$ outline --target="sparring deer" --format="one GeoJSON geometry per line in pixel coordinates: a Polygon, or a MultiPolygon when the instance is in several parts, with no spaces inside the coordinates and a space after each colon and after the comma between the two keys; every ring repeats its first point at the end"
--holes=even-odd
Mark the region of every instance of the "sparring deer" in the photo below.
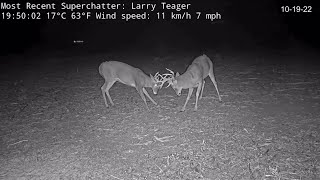
{"type": "Polygon", "coordinates": [[[197,87],[196,96],[196,100],[194,110],[196,111],[198,107],[198,103],[199,95],[201,100],[202,96],[205,83],[204,79],[208,76],[209,76],[214,85],[217,92],[220,103],[222,101],[221,98],[215,78],[213,70],[213,64],[209,57],[204,54],[194,59],[191,65],[189,65],[187,69],[184,73],[180,75],[177,71],[176,75],[175,76],[173,71],[167,68],[166,68],[170,73],[166,74],[162,74],[162,76],[166,76],[166,77],[170,76],[170,80],[166,80],[168,81],[168,88],[171,84],[171,86],[179,97],[181,94],[182,89],[189,89],[186,101],[185,101],[184,105],[181,110],[181,111],[185,111],[186,106],[192,94],[193,90],[193,88],[197,87]]]}
{"type": "Polygon", "coordinates": [[[146,100],[145,95],[150,99],[153,104],[157,105],[157,103],[153,100],[145,89],[147,87],[152,88],[154,94],[157,94],[158,90],[162,88],[163,85],[167,79],[164,79],[161,74],[160,75],[158,71],[153,77],[150,73],[150,76],[147,75],[141,70],[125,63],[117,61],[107,61],[101,63],[99,67],[99,74],[103,77],[105,81],[101,89],[105,104],[107,108],[109,107],[107,101],[106,94],[112,106],[114,105],[108,90],[112,87],[115,82],[120,82],[131,87],[135,87],[141,97],[146,105],[147,109],[149,109],[146,100]]]}

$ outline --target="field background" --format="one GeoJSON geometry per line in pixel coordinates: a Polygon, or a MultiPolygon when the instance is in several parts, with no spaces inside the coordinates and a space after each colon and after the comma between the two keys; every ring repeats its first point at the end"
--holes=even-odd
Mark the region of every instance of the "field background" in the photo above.
{"type": "MultiPolygon", "coordinates": [[[[95,3],[125,3],[120,9],[102,11],[106,13],[150,13],[150,19],[126,21],[121,20],[73,19],[56,19],[28,20],[6,19],[6,12],[2,11],[0,51],[0,179],[9,180],[50,179],[138,180],[320,180],[320,175],[320,46],[320,26],[316,25],[319,20],[318,9],[311,0],[298,1],[254,0],[241,1],[231,0],[192,1],[191,9],[179,11],[162,8],[160,1],[147,1],[158,5],[155,11],[131,9],[131,1],[109,1],[91,0],[95,3]],[[105,108],[100,87],[104,81],[97,71],[100,63],[109,60],[121,61],[142,69],[146,74],[165,73],[166,67],[182,74],[194,58],[204,53],[214,61],[215,73],[222,99],[220,104],[212,82],[207,78],[203,94],[204,98],[199,101],[198,111],[194,111],[195,95],[190,99],[185,112],[179,112],[186,98],[187,89],[178,98],[172,88],[162,88],[157,95],[146,89],[158,105],[148,102],[149,112],[135,89],[117,82],[109,91],[116,106],[105,108]],[[284,12],[281,8],[295,6],[312,7],[312,12],[284,12]],[[170,18],[170,13],[192,13],[192,19],[177,20],[170,18]],[[211,21],[204,15],[220,13],[222,17],[211,21]],[[166,14],[165,19],[157,18],[157,12],[166,14]],[[197,19],[197,12],[202,12],[201,18],[197,19]]],[[[86,0],[55,0],[54,3],[92,3],[86,0]]],[[[93,14],[101,10],[85,10],[93,14]]],[[[148,3],[142,0],[134,3],[148,3]]],[[[44,17],[49,10],[43,10],[44,17]]]]}
{"type": "Polygon", "coordinates": [[[319,110],[320,94],[319,90],[320,82],[319,64],[314,63],[318,55],[311,52],[298,53],[294,51],[277,53],[237,52],[211,51],[204,52],[214,61],[216,78],[223,102],[219,103],[212,81],[207,77],[204,92],[204,98],[199,101],[199,111],[193,111],[195,95],[190,99],[185,112],[179,112],[186,98],[187,89],[178,98],[171,87],[161,89],[156,97],[152,94],[151,89],[147,89],[159,106],[154,105],[149,101],[150,112],[146,109],[142,100],[134,88],[118,83],[109,90],[116,106],[107,109],[104,104],[100,88],[104,82],[98,71],[98,67],[101,62],[108,60],[119,60],[140,68],[147,73],[165,72],[166,67],[182,73],[193,59],[202,53],[193,51],[156,56],[133,53],[83,54],[69,56],[33,57],[34,61],[26,61],[30,57],[8,56],[9,63],[1,67],[0,98],[1,105],[0,148],[0,179],[108,179],[112,180],[125,179],[232,179],[293,179],[314,180],[320,178],[319,110]]]}

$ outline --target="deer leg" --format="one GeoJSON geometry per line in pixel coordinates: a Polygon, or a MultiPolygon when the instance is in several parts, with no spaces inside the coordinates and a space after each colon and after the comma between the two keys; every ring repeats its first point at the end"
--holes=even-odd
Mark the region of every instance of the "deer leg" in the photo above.
{"type": "Polygon", "coordinates": [[[193,88],[189,88],[189,92],[188,93],[187,98],[183,107],[182,107],[181,111],[185,111],[185,110],[187,103],[189,100],[192,94],[193,90],[193,88]]]}
{"type": "Polygon", "coordinates": [[[109,107],[106,99],[106,94],[105,96],[106,92],[107,82],[105,82],[101,88],[102,93],[105,104],[107,108],[109,107]]]}
{"type": "Polygon", "coordinates": [[[146,96],[156,105],[158,104],[153,100],[145,89],[146,88],[142,88],[143,91],[146,96]]]}
{"type": "Polygon", "coordinates": [[[137,88],[139,87],[136,88],[138,92],[145,104],[148,110],[149,110],[149,108],[147,104],[146,99],[143,92],[142,88],[137,88]]]}
{"type": "MultiPolygon", "coordinates": [[[[105,93],[106,93],[109,100],[112,106],[114,106],[114,104],[109,93],[109,90],[113,85],[116,81],[111,81],[113,82],[109,82],[106,87],[105,89],[105,93]]],[[[105,94],[104,97],[105,99],[105,94]]],[[[106,98],[105,101],[106,103],[106,98]]]]}
{"type": "Polygon", "coordinates": [[[215,79],[215,77],[212,70],[211,72],[210,70],[209,76],[214,85],[218,95],[220,103],[221,101],[222,103],[222,101],[218,88],[217,83],[215,79]]]}
{"type": "Polygon", "coordinates": [[[203,95],[203,91],[205,83],[204,79],[202,84],[200,97],[201,100],[203,96],[201,95],[203,95]]]}
{"type": "Polygon", "coordinates": [[[202,90],[201,90],[203,87],[203,83],[204,85],[203,81],[201,84],[200,82],[197,88],[196,97],[196,101],[194,110],[197,111],[197,110],[198,104],[197,106],[198,103],[199,95],[202,90]]]}

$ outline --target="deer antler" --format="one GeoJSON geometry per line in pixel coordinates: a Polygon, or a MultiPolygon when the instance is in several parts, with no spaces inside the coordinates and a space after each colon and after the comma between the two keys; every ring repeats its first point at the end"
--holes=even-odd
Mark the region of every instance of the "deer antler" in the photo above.
{"type": "Polygon", "coordinates": [[[174,80],[174,72],[171,70],[167,68],[165,69],[167,70],[171,73],[166,73],[161,75],[166,77],[165,78],[166,82],[168,82],[168,86],[166,86],[166,88],[170,86],[172,83],[173,78],[174,80]],[[169,75],[169,79],[168,77],[169,75]]]}
{"type": "Polygon", "coordinates": [[[159,76],[161,76],[162,79],[161,73],[160,75],[159,72],[157,72],[154,76],[154,77],[157,82],[160,81],[159,76]]]}
{"type": "Polygon", "coordinates": [[[168,80],[162,76],[158,71],[154,76],[154,80],[155,79],[157,83],[161,83],[160,86],[162,89],[163,84],[168,80]]]}
{"type": "Polygon", "coordinates": [[[169,74],[174,76],[174,72],[171,70],[167,68],[165,69],[167,70],[172,74],[169,74]]]}
{"type": "Polygon", "coordinates": [[[169,69],[166,68],[167,70],[171,72],[171,74],[167,73],[166,74],[162,74],[162,75],[158,72],[154,75],[154,79],[155,79],[157,83],[161,83],[160,86],[161,88],[165,82],[168,82],[169,84],[166,88],[170,86],[172,84],[171,82],[174,77],[174,72],[169,69]]]}

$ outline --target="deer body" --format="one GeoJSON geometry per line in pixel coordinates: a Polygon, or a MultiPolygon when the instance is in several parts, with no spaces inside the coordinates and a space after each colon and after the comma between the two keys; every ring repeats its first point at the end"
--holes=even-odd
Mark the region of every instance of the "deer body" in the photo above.
{"type": "MultiPolygon", "coordinates": [[[[129,86],[135,87],[141,97],[146,105],[147,109],[149,109],[146,100],[145,95],[156,105],[158,104],[153,100],[145,89],[146,86],[152,88],[154,94],[157,94],[158,90],[163,86],[163,82],[151,75],[147,76],[143,71],[139,69],[122,62],[116,61],[107,61],[102,63],[101,63],[99,67],[99,71],[100,75],[104,78],[105,82],[101,88],[101,89],[106,107],[109,107],[105,96],[106,94],[112,106],[114,105],[108,90],[112,87],[115,82],[120,82],[129,86]]],[[[157,78],[159,75],[157,72],[157,78]]]]}
{"type": "MultiPolygon", "coordinates": [[[[191,65],[189,65],[186,71],[181,75],[177,72],[175,77],[173,76],[172,80],[169,81],[169,85],[173,88],[178,96],[182,95],[181,94],[182,89],[188,89],[188,95],[184,105],[180,111],[184,111],[193,91],[193,88],[197,87],[196,98],[195,108],[193,109],[197,110],[198,104],[199,94],[201,100],[203,92],[205,82],[204,79],[209,76],[214,85],[216,90],[218,94],[219,100],[221,103],[221,97],[218,90],[217,84],[213,71],[213,64],[209,57],[205,55],[203,55],[194,59],[194,60],[191,65]]],[[[174,74],[171,70],[170,71],[174,74]]]]}

